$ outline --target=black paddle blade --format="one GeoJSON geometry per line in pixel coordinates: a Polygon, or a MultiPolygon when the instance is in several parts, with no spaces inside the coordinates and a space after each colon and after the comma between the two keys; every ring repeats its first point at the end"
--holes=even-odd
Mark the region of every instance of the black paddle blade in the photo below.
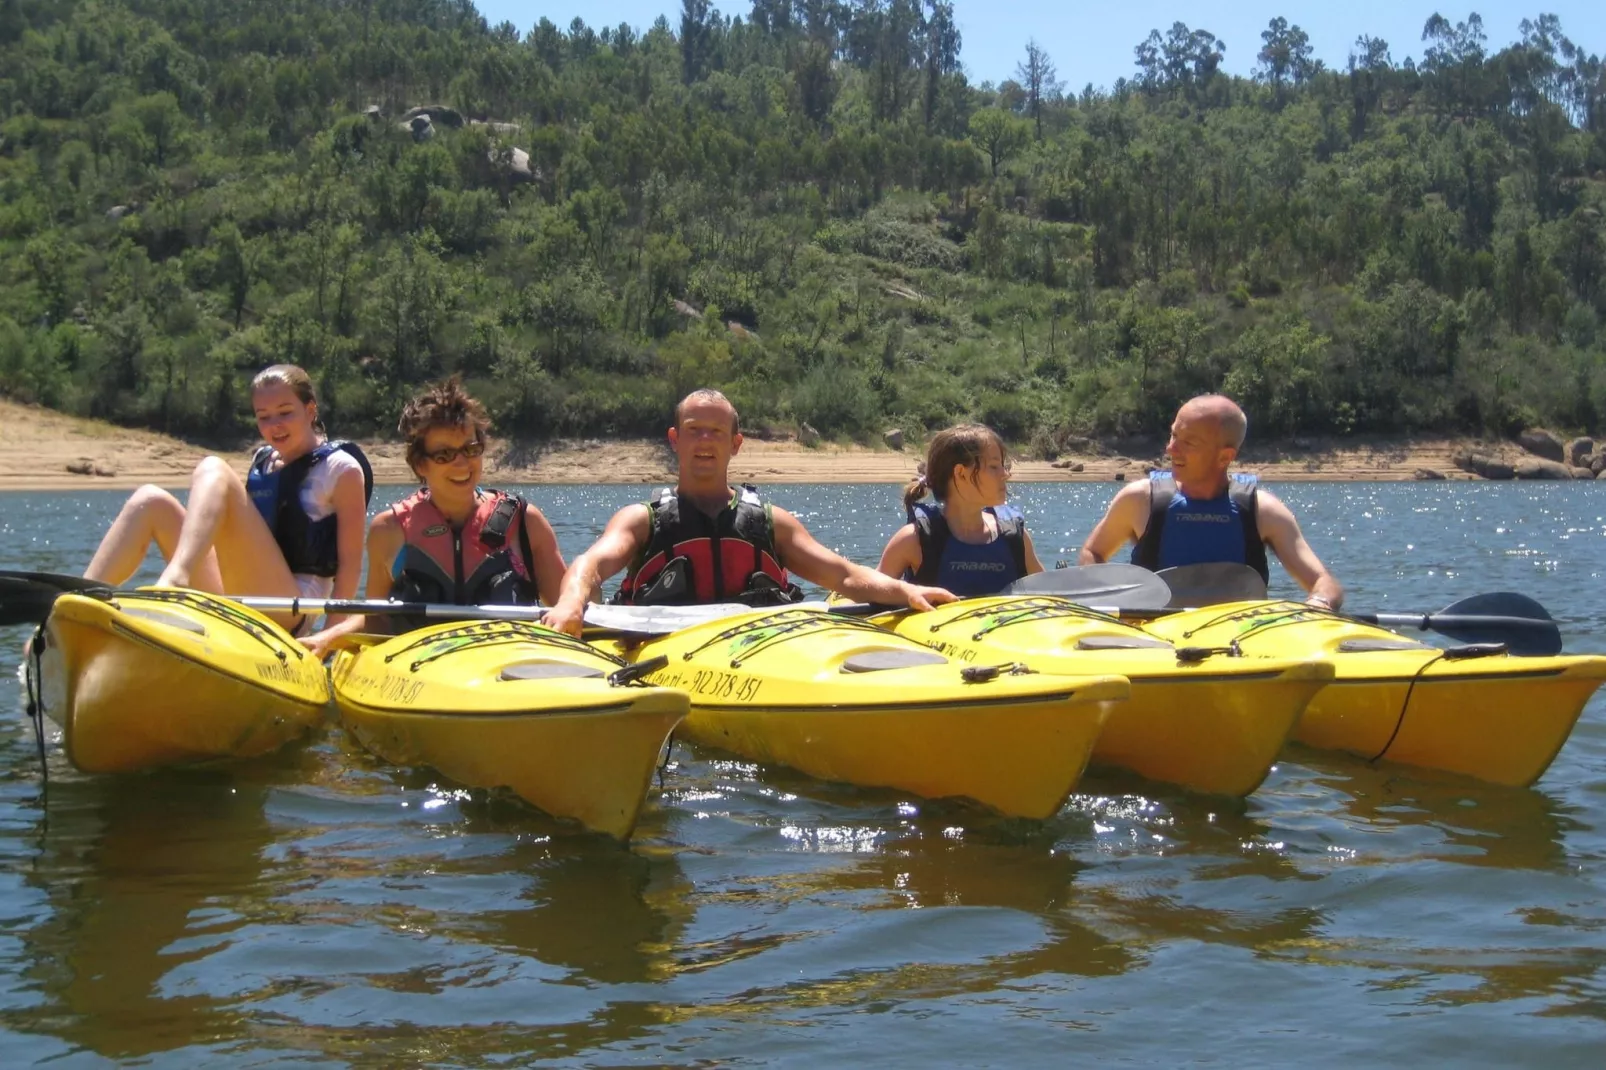
{"type": "Polygon", "coordinates": [[[1046,594],[1062,597],[1087,605],[1134,610],[1161,609],[1171,600],[1171,589],[1157,574],[1135,565],[1116,563],[1106,563],[1046,571],[1027,576],[1009,585],[999,594],[1008,595],[1046,594]]]}
{"type": "Polygon", "coordinates": [[[8,570],[0,570],[0,583],[4,583],[9,588],[11,582],[18,584],[29,584],[52,589],[59,593],[83,593],[106,589],[108,585],[104,582],[73,575],[43,572],[8,570]]]}
{"type": "Polygon", "coordinates": [[[1543,605],[1530,597],[1516,592],[1495,592],[1471,596],[1451,604],[1428,618],[1428,627],[1457,641],[1471,643],[1503,642],[1513,656],[1553,656],[1561,653],[1563,644],[1559,628],[1543,605]]]}
{"type": "Polygon", "coordinates": [[[50,587],[0,577],[0,627],[39,624],[47,618],[55,601],[64,592],[50,587]]]}
{"type": "Polygon", "coordinates": [[[1552,621],[1553,619],[1544,606],[1533,598],[1516,592],[1495,592],[1475,595],[1462,599],[1447,606],[1434,615],[1478,615],[1529,618],[1538,621],[1552,621]]]}
{"type": "Polygon", "coordinates": [[[57,598],[64,593],[87,593],[107,590],[106,585],[100,582],[61,574],[5,570],[0,570],[0,627],[42,623],[48,617],[57,598]]]}
{"type": "Polygon", "coordinates": [[[1157,574],[1168,585],[1171,595],[1167,608],[1197,608],[1229,602],[1265,599],[1267,591],[1266,584],[1258,572],[1245,564],[1218,562],[1173,567],[1160,570],[1157,574]]]}

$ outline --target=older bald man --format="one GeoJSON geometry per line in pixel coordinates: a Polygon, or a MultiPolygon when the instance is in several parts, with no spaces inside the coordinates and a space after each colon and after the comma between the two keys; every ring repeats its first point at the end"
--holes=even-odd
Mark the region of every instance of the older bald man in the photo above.
{"type": "Polygon", "coordinates": [[[1247,430],[1247,418],[1239,406],[1222,395],[1207,395],[1191,399],[1180,408],[1173,423],[1167,449],[1172,465],[1171,472],[1128,484],[1116,496],[1079,551],[1080,564],[1105,563],[1128,542],[1135,543],[1132,562],[1154,570],[1200,563],[1229,562],[1248,564],[1269,580],[1267,546],[1307,592],[1309,604],[1335,609],[1342,605],[1344,590],[1311,549],[1289,507],[1253,482],[1230,472],[1247,430]]]}

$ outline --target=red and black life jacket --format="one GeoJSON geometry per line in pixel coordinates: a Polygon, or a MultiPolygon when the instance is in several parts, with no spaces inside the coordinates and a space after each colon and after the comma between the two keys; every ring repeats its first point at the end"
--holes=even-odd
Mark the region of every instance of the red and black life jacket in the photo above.
{"type": "Polygon", "coordinates": [[[646,545],[633,562],[614,601],[625,604],[705,604],[737,601],[758,607],[801,601],[802,591],[790,582],[775,545],[773,513],[751,486],[743,485],[716,518],[685,502],[674,488],[664,488],[649,502],[650,534],[646,545]]]}
{"type": "Polygon", "coordinates": [[[500,491],[480,492],[475,512],[461,529],[454,529],[425,489],[392,506],[406,542],[392,565],[392,599],[466,605],[507,604],[535,604],[539,594],[525,522],[527,504],[523,499],[500,491]],[[517,528],[517,551],[509,535],[517,528]]]}

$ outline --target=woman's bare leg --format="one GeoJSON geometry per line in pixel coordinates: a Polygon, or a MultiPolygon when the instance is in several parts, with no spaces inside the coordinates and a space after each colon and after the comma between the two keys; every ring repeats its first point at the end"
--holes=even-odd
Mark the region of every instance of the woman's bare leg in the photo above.
{"type": "Polygon", "coordinates": [[[195,469],[186,516],[173,555],[159,582],[167,585],[191,587],[220,593],[295,596],[300,591],[272,534],[248,496],[244,483],[222,459],[208,456],[195,469]],[[209,554],[215,553],[217,586],[208,586],[205,565],[209,554]]]}
{"type": "MultiPolygon", "coordinates": [[[[186,509],[172,494],[157,486],[147,484],[137,489],[129,498],[101,541],[85,573],[85,577],[118,586],[130,579],[142,565],[153,541],[165,559],[171,559],[180,540],[180,533],[186,518],[186,509]]],[[[216,586],[222,584],[215,556],[208,553],[195,567],[194,574],[198,581],[216,586]]]]}

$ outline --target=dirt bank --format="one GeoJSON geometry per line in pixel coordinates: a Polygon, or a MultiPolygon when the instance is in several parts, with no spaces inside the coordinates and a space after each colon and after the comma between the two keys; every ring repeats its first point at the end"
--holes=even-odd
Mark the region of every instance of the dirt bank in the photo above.
{"type": "MultiPolygon", "coordinates": [[[[210,451],[176,438],[73,417],[0,399],[0,490],[63,490],[93,487],[128,489],[148,481],[172,488],[186,486],[193,465],[210,451]]],[[[1359,437],[1250,445],[1241,466],[1268,481],[1411,480],[1418,469],[1434,469],[1453,479],[1473,478],[1456,470],[1450,457],[1471,440],[1359,437]]],[[[494,440],[486,468],[488,483],[661,483],[672,480],[671,456],[662,445],[644,441],[584,441],[527,447],[494,440]]],[[[732,465],[732,479],[762,483],[803,483],[904,482],[913,476],[919,456],[918,447],[903,451],[857,446],[804,447],[793,441],[748,440],[732,465]]],[[[1156,463],[1160,443],[1131,447],[1132,457],[1098,447],[1051,462],[1016,460],[1014,478],[1024,481],[1111,481],[1117,476],[1141,478],[1146,463],[1156,463]]],[[[364,443],[381,483],[413,483],[397,442],[364,443]]],[[[249,459],[248,450],[223,454],[243,473],[249,459]]]]}

